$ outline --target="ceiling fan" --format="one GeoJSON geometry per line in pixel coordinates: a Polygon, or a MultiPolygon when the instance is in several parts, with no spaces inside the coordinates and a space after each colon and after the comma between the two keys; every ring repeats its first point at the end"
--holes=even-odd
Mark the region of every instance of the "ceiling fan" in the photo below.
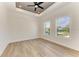
{"type": "Polygon", "coordinates": [[[37,9],[38,8],[45,9],[41,6],[40,5],[44,2],[34,2],[34,5],[26,5],[29,7],[35,7],[34,10],[35,12],[37,9]]]}

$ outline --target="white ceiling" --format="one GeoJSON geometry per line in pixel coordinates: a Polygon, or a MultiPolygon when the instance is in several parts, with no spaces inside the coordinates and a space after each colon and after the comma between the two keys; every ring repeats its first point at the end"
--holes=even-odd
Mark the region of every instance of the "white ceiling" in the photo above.
{"type": "Polygon", "coordinates": [[[29,7],[26,5],[34,5],[34,3],[32,2],[16,2],[16,7],[21,9],[29,11],[34,13],[38,13],[39,11],[39,14],[43,12],[44,11],[53,4],[55,3],[53,2],[45,2],[40,5],[41,6],[45,8],[43,9],[37,8],[37,11],[34,11],[34,7],[29,7]],[[20,6],[21,6],[21,7],[20,8],[20,6]]]}

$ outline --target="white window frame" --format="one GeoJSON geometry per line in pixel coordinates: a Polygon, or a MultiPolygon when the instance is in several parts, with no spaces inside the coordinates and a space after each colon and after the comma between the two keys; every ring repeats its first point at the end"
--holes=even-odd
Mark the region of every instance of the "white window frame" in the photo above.
{"type": "Polygon", "coordinates": [[[51,31],[51,24],[50,20],[46,21],[45,20],[43,27],[44,25],[44,35],[50,35],[51,31]],[[49,23],[50,31],[50,33],[49,34],[45,32],[46,25],[45,27],[46,23],[49,23]]]}
{"type": "MultiPolygon", "coordinates": [[[[65,17],[64,16],[56,18],[55,26],[56,24],[55,28],[56,26],[55,31],[55,36],[61,38],[70,38],[71,36],[71,17],[69,20],[69,27],[68,25],[69,29],[70,34],[69,32],[69,37],[62,36],[58,36],[57,33],[57,20],[60,18],[65,17]]],[[[69,17],[68,15],[67,17],[69,17]]]]}

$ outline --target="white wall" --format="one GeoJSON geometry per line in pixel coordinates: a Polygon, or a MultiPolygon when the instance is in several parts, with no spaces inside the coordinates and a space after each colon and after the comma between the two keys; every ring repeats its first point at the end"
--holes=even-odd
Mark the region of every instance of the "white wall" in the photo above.
{"type": "Polygon", "coordinates": [[[39,31],[40,33],[39,34],[41,35],[39,36],[48,40],[62,45],[68,47],[79,51],[79,46],[78,48],[79,44],[79,25],[78,27],[79,23],[79,3],[59,3],[59,5],[53,5],[48,9],[50,10],[44,11],[46,12],[42,13],[42,16],[41,14],[39,19],[42,19],[38,21],[40,22],[39,25],[39,31]],[[71,38],[65,38],[61,37],[63,38],[56,37],[56,33],[55,35],[56,31],[55,33],[56,29],[55,25],[56,26],[55,24],[57,16],[58,17],[62,17],[63,16],[70,16],[71,18],[71,25],[70,23],[71,29],[71,34],[70,32],[71,38]],[[51,21],[51,35],[49,36],[47,36],[43,34],[44,30],[43,25],[45,21],[46,21],[49,20],[51,21]]]}
{"type": "Polygon", "coordinates": [[[24,40],[37,38],[37,19],[33,16],[28,15],[28,14],[29,13],[25,14],[21,12],[16,9],[16,12],[10,12],[8,15],[9,19],[8,20],[9,29],[11,37],[11,42],[24,40]]]}
{"type": "Polygon", "coordinates": [[[9,38],[7,30],[7,9],[5,5],[5,3],[0,3],[0,54],[1,54],[7,45],[9,40],[9,38]]]}
{"type": "Polygon", "coordinates": [[[38,26],[37,22],[37,18],[38,17],[34,16],[35,15],[27,11],[18,11],[20,10],[16,9],[15,4],[14,2],[8,2],[2,3],[1,1],[0,5],[0,9],[1,7],[0,12],[0,55],[1,55],[8,44],[12,42],[21,41],[22,40],[23,41],[24,40],[33,39],[38,37],[37,32],[38,27],[36,26],[38,26]]]}

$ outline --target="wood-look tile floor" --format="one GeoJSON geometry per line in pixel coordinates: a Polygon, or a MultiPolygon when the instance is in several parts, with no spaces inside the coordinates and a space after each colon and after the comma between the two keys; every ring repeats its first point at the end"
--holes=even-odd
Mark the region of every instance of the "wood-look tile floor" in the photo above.
{"type": "Polygon", "coordinates": [[[18,42],[12,43],[8,45],[8,46],[3,53],[2,56],[9,57],[14,57],[12,56],[17,57],[72,57],[76,56],[74,57],[79,56],[79,52],[66,48],[51,42],[47,41],[43,39],[35,39],[33,40],[29,40],[18,42]]]}

